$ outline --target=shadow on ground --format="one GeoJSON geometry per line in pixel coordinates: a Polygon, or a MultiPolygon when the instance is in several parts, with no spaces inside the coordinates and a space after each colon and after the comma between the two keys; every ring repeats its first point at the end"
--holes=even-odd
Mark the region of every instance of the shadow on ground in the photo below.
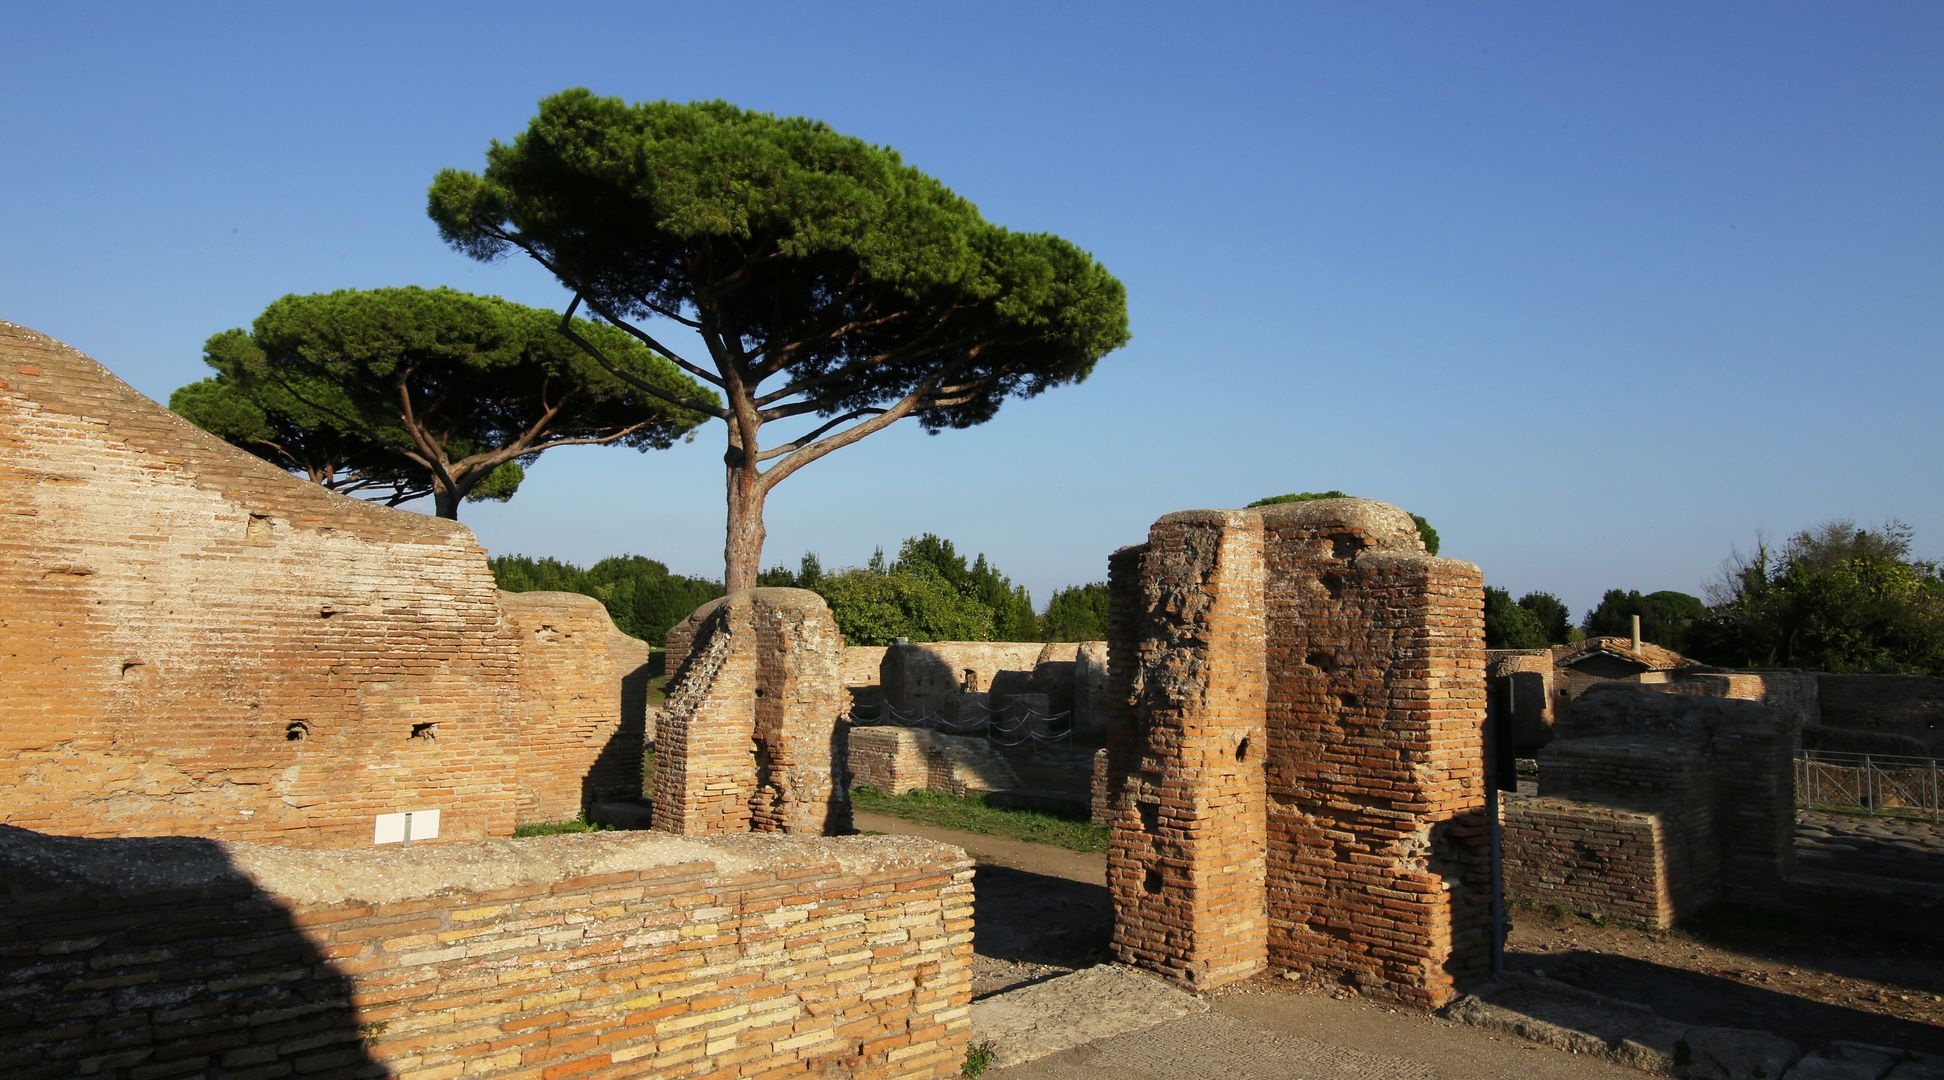
{"type": "Polygon", "coordinates": [[[985,959],[1069,969],[1092,965],[1106,959],[1111,930],[1111,904],[1105,887],[983,862],[976,865],[974,953],[985,959]]]}
{"type": "Polygon", "coordinates": [[[1780,1034],[1808,1050],[1840,1039],[1892,1046],[1919,1053],[1944,1054],[1944,1029],[1866,1011],[1816,1001],[1726,978],[1606,953],[1569,951],[1539,956],[1508,956],[1509,970],[1536,973],[1596,993],[1647,1006],[1663,1018],[1684,1025],[1752,1029],[1780,1034]]]}

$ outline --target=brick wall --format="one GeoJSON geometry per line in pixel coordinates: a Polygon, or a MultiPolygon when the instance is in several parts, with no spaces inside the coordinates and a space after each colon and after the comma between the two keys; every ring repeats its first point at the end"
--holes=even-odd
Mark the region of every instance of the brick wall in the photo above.
{"type": "Polygon", "coordinates": [[[91,1073],[122,1075],[497,1077],[957,1076],[969,1035],[972,869],[960,850],[908,837],[843,838],[735,837],[699,841],[636,833],[467,842],[405,849],[317,851],[183,838],[95,840],[51,837],[0,826],[0,950],[10,974],[0,993],[0,1073],[25,1080],[91,1073]]]}
{"type": "Polygon", "coordinates": [[[136,393],[85,356],[24,328],[0,322],[0,685],[0,820],[45,831],[96,836],[186,833],[318,845],[369,844],[379,812],[439,809],[445,837],[501,836],[512,829],[516,798],[515,642],[503,631],[492,575],[473,536],[457,523],[369,505],[329,493],[222,443],[136,393]]]}
{"type": "Polygon", "coordinates": [[[552,592],[501,593],[500,600],[510,632],[518,645],[520,706],[523,729],[516,766],[519,789],[518,822],[571,820],[590,802],[614,798],[641,797],[645,688],[639,689],[631,711],[624,706],[624,685],[646,662],[646,644],[618,633],[600,601],[580,594],[552,592]]]}
{"type": "Polygon", "coordinates": [[[1504,893],[1508,899],[1562,905],[1570,912],[1620,919],[1659,928],[1667,927],[1692,908],[1677,902],[1666,828],[1660,814],[1549,798],[1507,794],[1501,804],[1504,893]]]}
{"type": "Polygon", "coordinates": [[[1944,679],[1922,676],[1832,674],[1817,675],[1821,724],[1826,727],[1900,736],[1911,740],[1917,749],[1898,752],[1944,756],[1944,679]]]}
{"type": "Polygon", "coordinates": [[[1574,737],[1554,744],[1541,754],[1540,793],[1638,806],[1634,792],[1681,783],[1701,784],[1701,780],[1677,781],[1672,771],[1684,762],[1703,776],[1711,793],[1711,828],[1725,896],[1765,893],[1788,876],[1793,868],[1794,808],[1792,758],[1797,736],[1793,725],[1773,708],[1758,702],[1683,691],[1681,683],[1647,686],[1614,683],[1592,688],[1573,701],[1560,726],[1574,737]],[[1629,739],[1639,748],[1625,755],[1605,754],[1599,746],[1629,739]],[[1582,776],[1560,778],[1556,761],[1582,776]],[[1631,772],[1633,783],[1622,783],[1621,768],[1631,772]],[[1583,741],[1595,749],[1584,753],[1573,748],[1583,741]],[[1644,748],[1662,746],[1658,761],[1644,748]],[[1595,765],[1604,753],[1607,764],[1595,765]]]}
{"type": "Polygon", "coordinates": [[[686,660],[669,681],[666,707],[658,722],[653,822],[656,829],[694,835],[755,830],[837,834],[849,829],[849,807],[840,746],[844,701],[840,678],[842,639],[821,597],[805,590],[765,588],[736,593],[703,607],[686,622],[693,628],[686,660]]]}
{"type": "Polygon", "coordinates": [[[1267,966],[1333,980],[1373,996],[1432,1006],[1451,997],[1454,979],[1488,967],[1490,942],[1481,727],[1484,713],[1482,583],[1476,567],[1426,556],[1408,514],[1361,500],[1333,500],[1248,511],[1197,511],[1162,517],[1145,543],[1110,558],[1107,754],[1100,801],[1113,831],[1108,880],[1116,905],[1115,949],[1121,958],[1195,986],[1219,985],[1267,966]]]}
{"type": "Polygon", "coordinates": [[[1268,554],[1270,961],[1279,968],[1321,974],[1371,994],[1429,1006],[1451,997],[1455,978],[1486,971],[1490,958],[1489,903],[1490,871],[1483,808],[1484,663],[1481,576],[1475,566],[1425,555],[1410,517],[1383,505],[1346,499],[1268,508],[1263,513],[1268,554]]]}

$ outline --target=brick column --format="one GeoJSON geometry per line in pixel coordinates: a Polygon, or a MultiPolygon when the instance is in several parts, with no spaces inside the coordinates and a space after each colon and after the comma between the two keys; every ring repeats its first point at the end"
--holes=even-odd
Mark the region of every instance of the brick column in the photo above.
{"type": "Polygon", "coordinates": [[[1262,533],[1259,519],[1242,511],[1199,511],[1168,515],[1154,525],[1146,545],[1118,552],[1110,562],[1111,609],[1108,813],[1112,822],[1107,881],[1117,910],[1113,947],[1119,958],[1201,990],[1235,981],[1259,972],[1265,964],[1264,813],[1262,533]]]}

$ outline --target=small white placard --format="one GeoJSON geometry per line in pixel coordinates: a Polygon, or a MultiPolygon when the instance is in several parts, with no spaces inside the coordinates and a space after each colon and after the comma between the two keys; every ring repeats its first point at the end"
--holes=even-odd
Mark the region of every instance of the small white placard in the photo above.
{"type": "Polygon", "coordinates": [[[374,844],[402,843],[407,840],[424,840],[437,838],[439,831],[440,811],[436,809],[378,815],[375,820],[374,844]]]}

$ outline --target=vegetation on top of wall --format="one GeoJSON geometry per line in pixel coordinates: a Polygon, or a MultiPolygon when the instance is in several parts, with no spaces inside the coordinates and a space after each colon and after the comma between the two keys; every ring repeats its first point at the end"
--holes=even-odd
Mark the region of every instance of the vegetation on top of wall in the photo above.
{"type": "MultiPolygon", "coordinates": [[[[1321,492],[1307,492],[1291,493],[1259,499],[1248,504],[1246,508],[1252,508],[1291,503],[1353,497],[1341,491],[1332,490],[1321,492]]],[[[1428,554],[1438,555],[1440,546],[1439,534],[1421,514],[1409,513],[1412,519],[1428,554]]]]}
{"type": "Polygon", "coordinates": [[[658,646],[671,627],[703,604],[724,594],[716,582],[671,573],[662,562],[637,555],[617,556],[604,559],[585,569],[561,560],[520,555],[496,556],[489,561],[499,588],[509,592],[558,591],[581,593],[600,600],[620,631],[658,646]]]}

